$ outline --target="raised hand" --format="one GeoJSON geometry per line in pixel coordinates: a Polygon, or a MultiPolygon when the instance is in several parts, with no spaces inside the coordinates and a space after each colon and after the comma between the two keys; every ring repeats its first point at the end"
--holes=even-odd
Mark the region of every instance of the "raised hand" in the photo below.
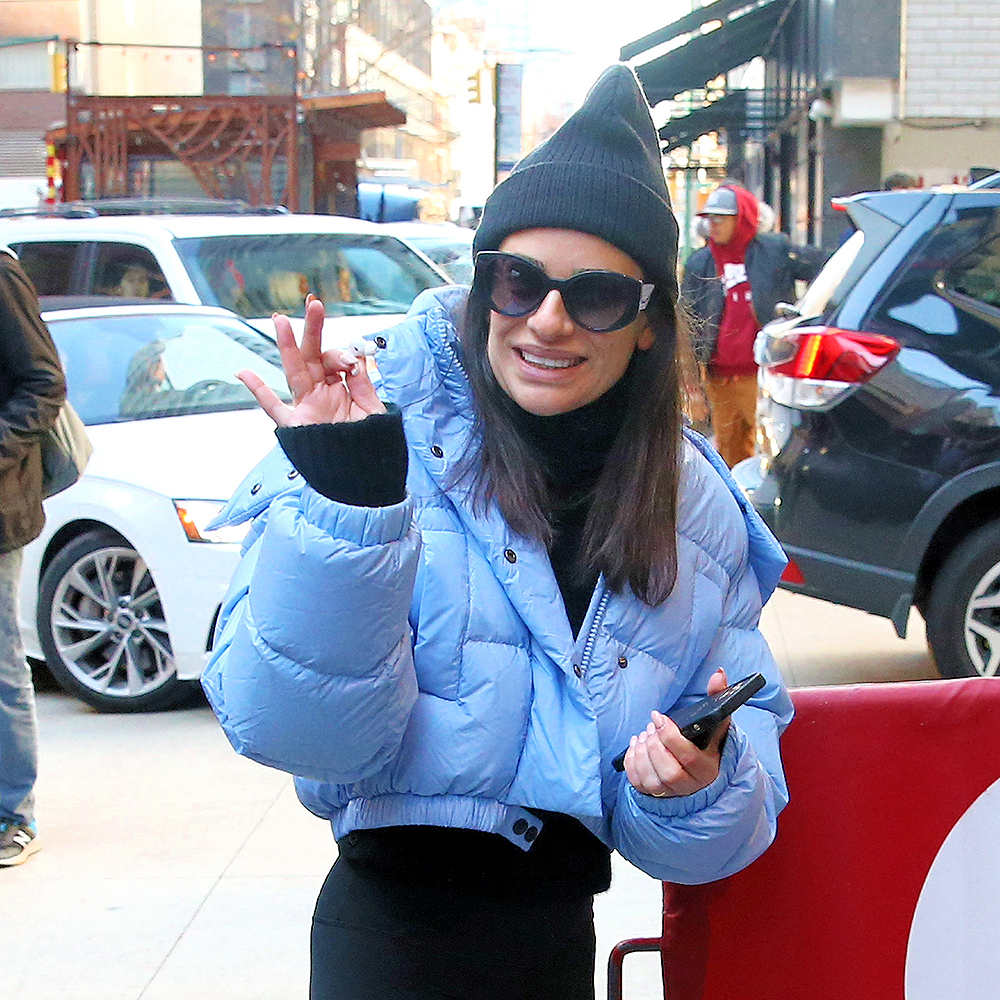
{"type": "Polygon", "coordinates": [[[377,396],[363,357],[358,359],[353,351],[336,349],[323,352],[321,346],[325,313],[322,301],[310,294],[306,300],[304,328],[301,344],[297,344],[288,317],[276,314],[273,318],[283,367],[292,397],[291,405],[283,402],[257,374],[246,369],[237,374],[278,427],[357,421],[373,413],[385,413],[385,406],[377,396]]]}

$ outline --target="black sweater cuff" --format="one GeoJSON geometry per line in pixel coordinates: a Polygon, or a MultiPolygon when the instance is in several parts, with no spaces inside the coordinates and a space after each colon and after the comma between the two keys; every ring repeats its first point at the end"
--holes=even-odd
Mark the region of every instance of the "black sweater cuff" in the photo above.
{"type": "Polygon", "coordinates": [[[389,506],[402,502],[405,496],[408,461],[401,414],[397,406],[389,406],[386,413],[370,415],[359,421],[277,428],[275,433],[287,457],[313,488],[330,499],[351,505],[372,507],[389,506]]]}

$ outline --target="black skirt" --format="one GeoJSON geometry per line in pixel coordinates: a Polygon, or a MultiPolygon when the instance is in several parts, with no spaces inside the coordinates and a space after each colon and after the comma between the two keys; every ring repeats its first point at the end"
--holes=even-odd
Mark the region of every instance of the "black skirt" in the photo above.
{"type": "MultiPolygon", "coordinates": [[[[593,916],[594,872],[552,882],[519,869],[524,853],[496,835],[428,828],[397,828],[346,837],[339,858],[325,882],[316,905],[312,931],[311,1000],[553,1000],[594,1000],[595,934],[593,916]],[[511,856],[517,861],[512,871],[504,867],[511,856]],[[435,843],[440,850],[432,854],[427,849],[435,843]]],[[[595,881],[605,889],[603,876],[595,881]]]]}

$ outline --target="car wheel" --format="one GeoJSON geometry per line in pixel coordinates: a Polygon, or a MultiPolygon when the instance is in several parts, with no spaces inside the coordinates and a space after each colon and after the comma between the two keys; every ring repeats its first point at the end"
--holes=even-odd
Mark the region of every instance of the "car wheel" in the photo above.
{"type": "Polygon", "coordinates": [[[118,535],[106,529],[79,536],[58,552],[45,571],[41,581],[38,610],[38,633],[50,672],[65,690],[103,712],[155,711],[173,707],[190,698],[197,689],[197,681],[178,681],[168,632],[156,584],[140,554],[118,535]]]}
{"type": "Polygon", "coordinates": [[[946,558],[933,582],[926,612],[928,642],[940,673],[946,677],[981,676],[999,676],[1000,669],[1000,522],[992,522],[972,533],[946,558]]]}

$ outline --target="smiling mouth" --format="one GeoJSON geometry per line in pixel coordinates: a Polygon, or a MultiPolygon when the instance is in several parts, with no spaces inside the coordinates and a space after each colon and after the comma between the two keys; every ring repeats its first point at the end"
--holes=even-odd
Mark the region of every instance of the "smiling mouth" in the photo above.
{"type": "Polygon", "coordinates": [[[574,367],[583,363],[585,359],[581,357],[570,359],[558,359],[541,357],[531,354],[519,349],[518,352],[523,360],[530,365],[548,370],[574,367]]]}

